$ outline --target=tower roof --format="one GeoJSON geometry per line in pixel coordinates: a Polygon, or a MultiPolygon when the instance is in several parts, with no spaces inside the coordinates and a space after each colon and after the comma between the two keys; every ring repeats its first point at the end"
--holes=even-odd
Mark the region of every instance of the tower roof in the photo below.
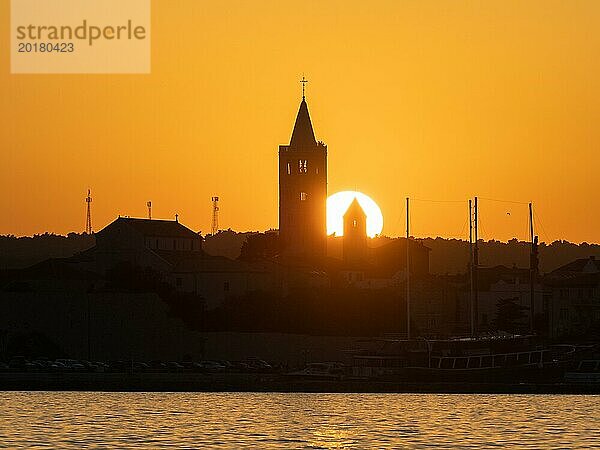
{"type": "Polygon", "coordinates": [[[366,218],[366,214],[358,201],[359,200],[355,197],[352,202],[349,206],[344,214],[344,218],[358,217],[362,217],[366,218]]]}
{"type": "Polygon", "coordinates": [[[306,101],[303,98],[297,115],[290,142],[290,147],[296,149],[312,148],[312,147],[316,146],[316,140],[313,129],[306,101]]]}

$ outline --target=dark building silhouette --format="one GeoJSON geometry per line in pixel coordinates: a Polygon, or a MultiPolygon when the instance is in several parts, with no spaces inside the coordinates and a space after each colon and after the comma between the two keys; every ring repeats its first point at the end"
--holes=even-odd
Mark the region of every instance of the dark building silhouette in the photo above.
{"type": "Polygon", "coordinates": [[[327,188],[327,147],[324,143],[316,141],[306,101],[303,95],[289,145],[279,145],[279,220],[280,246],[283,255],[301,258],[319,258],[326,256],[326,210],[327,188]]]}
{"type": "Polygon", "coordinates": [[[201,236],[177,221],[120,217],[96,234],[96,246],[70,258],[68,262],[107,278],[114,272],[123,273],[126,267],[136,268],[143,271],[150,270],[159,279],[171,285],[177,293],[194,295],[201,297],[207,309],[215,308],[228,299],[259,290],[270,291],[275,288],[275,272],[267,262],[249,262],[210,255],[203,251],[203,240],[201,236]]]}
{"type": "Polygon", "coordinates": [[[594,255],[588,257],[575,260],[547,274],[542,280],[547,291],[547,298],[544,303],[548,305],[548,314],[547,318],[550,336],[554,338],[564,336],[588,335],[592,333],[597,337],[600,333],[600,260],[594,255]]]}
{"type": "Polygon", "coordinates": [[[409,262],[410,266],[409,268],[411,276],[415,278],[425,276],[430,274],[429,265],[429,259],[430,248],[424,245],[422,241],[412,239],[408,241],[404,238],[389,239],[381,238],[378,240],[383,244],[373,248],[373,258],[381,273],[389,276],[398,270],[406,271],[406,246],[409,245],[409,251],[410,255],[409,262]]]}
{"type": "Polygon", "coordinates": [[[366,262],[368,254],[366,226],[367,216],[356,198],[355,198],[346,211],[343,218],[344,222],[343,251],[343,257],[345,262],[354,263],[366,262]]]}
{"type": "Polygon", "coordinates": [[[96,234],[96,246],[94,250],[94,259],[96,263],[97,269],[101,273],[121,262],[127,262],[136,266],[145,267],[151,267],[159,271],[168,271],[171,267],[169,257],[183,252],[198,255],[202,255],[202,237],[177,221],[140,219],[136,218],[120,217],[96,234]]]}
{"type": "MultiPolygon", "coordinates": [[[[525,333],[529,332],[529,319],[531,299],[531,287],[529,273],[529,268],[509,267],[502,265],[488,267],[480,266],[477,271],[478,304],[476,310],[477,328],[480,332],[500,330],[508,332],[525,333]]],[[[534,286],[535,315],[542,314],[546,309],[544,297],[545,293],[544,288],[541,284],[536,282],[534,286]]],[[[469,305],[469,280],[467,275],[464,280],[465,290],[463,294],[464,305],[469,305]]],[[[468,317],[464,318],[468,321],[468,317]]]]}

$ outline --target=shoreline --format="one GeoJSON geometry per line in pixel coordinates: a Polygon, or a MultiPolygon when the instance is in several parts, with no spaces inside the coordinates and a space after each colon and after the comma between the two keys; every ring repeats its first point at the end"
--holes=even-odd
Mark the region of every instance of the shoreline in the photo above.
{"type": "Polygon", "coordinates": [[[550,383],[497,383],[475,382],[434,382],[388,381],[348,379],[342,380],[298,380],[280,375],[266,374],[204,374],[182,373],[14,373],[0,373],[0,391],[84,391],[107,392],[262,392],[285,393],[420,393],[475,394],[561,394],[600,395],[600,384],[550,383]]]}

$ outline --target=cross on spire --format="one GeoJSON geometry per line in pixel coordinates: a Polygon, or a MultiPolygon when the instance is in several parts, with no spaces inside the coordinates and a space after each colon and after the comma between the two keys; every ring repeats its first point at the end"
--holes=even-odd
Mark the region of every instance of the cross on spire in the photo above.
{"type": "Polygon", "coordinates": [[[301,81],[300,79],[300,83],[302,84],[302,98],[304,101],[305,97],[305,84],[308,83],[308,80],[305,79],[304,74],[301,81]]]}

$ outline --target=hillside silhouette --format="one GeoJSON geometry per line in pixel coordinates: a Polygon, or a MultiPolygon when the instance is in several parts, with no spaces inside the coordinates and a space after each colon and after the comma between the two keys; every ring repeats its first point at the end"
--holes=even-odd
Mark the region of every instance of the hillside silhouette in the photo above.
{"type": "Polygon", "coordinates": [[[4,236],[0,236],[0,270],[5,269],[18,269],[25,268],[51,258],[60,258],[69,257],[79,252],[95,246],[95,239],[93,235],[89,235],[85,233],[70,233],[66,236],[47,233],[32,236],[16,237],[12,235],[4,236]]]}
{"type": "MultiPolygon", "coordinates": [[[[95,239],[93,235],[70,233],[66,236],[45,233],[28,237],[0,236],[0,269],[18,269],[28,267],[50,258],[58,258],[69,257],[95,245],[95,239]]],[[[464,273],[469,259],[469,243],[465,240],[437,238],[416,238],[430,249],[430,273],[435,274],[453,274],[464,273]]],[[[480,262],[482,266],[494,266],[498,265],[524,267],[529,265],[529,243],[513,239],[507,242],[492,240],[479,242],[480,254],[480,262]]],[[[541,273],[547,273],[573,260],[600,254],[600,245],[585,243],[577,244],[566,241],[555,241],[549,244],[542,242],[539,247],[541,273]]],[[[250,236],[260,240],[268,240],[274,235],[272,230],[265,233],[255,232],[236,232],[232,230],[223,230],[214,235],[208,235],[204,238],[203,249],[210,255],[236,259],[240,257],[242,249],[250,236]]],[[[396,239],[383,236],[371,240],[370,246],[377,247],[396,239]]]]}

